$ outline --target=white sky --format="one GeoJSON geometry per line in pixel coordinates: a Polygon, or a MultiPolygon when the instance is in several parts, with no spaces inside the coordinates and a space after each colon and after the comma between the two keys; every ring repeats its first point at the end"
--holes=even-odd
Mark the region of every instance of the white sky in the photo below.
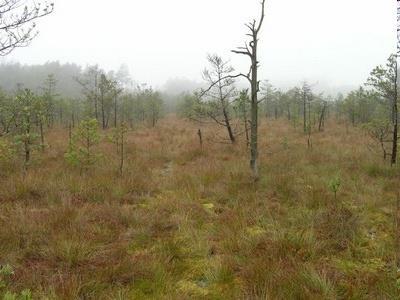
{"type": "MultiPolygon", "coordinates": [[[[253,0],[55,0],[55,13],[39,22],[38,26],[40,33],[30,47],[16,50],[5,60],[26,63],[43,63],[47,61],[73,62],[84,65],[98,63],[106,69],[117,69],[123,62],[129,66],[133,79],[160,87],[167,79],[177,77],[200,80],[202,71],[206,65],[206,53],[217,53],[230,60],[237,70],[248,71],[247,58],[229,53],[231,49],[243,44],[246,31],[244,23],[259,15],[259,0],[253,0]]],[[[384,62],[395,48],[396,34],[396,1],[389,0],[267,0],[266,19],[260,39],[261,77],[277,85],[295,84],[305,79],[333,86],[356,85],[363,83],[373,67],[384,62]]]]}

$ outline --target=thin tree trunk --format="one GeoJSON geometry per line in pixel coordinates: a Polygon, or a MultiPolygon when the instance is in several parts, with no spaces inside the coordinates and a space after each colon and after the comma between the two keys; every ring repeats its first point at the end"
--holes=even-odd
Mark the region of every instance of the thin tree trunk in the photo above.
{"type": "Polygon", "coordinates": [[[391,165],[395,165],[397,160],[398,132],[398,102],[397,104],[398,98],[398,85],[397,81],[398,77],[397,63],[397,59],[396,61],[395,82],[395,99],[393,99],[393,116],[394,120],[393,129],[393,139],[392,150],[391,165]]]}
{"type": "Polygon", "coordinates": [[[95,113],[95,117],[97,121],[98,119],[98,102],[97,104],[98,100],[98,81],[97,74],[95,74],[95,85],[94,90],[95,88],[94,95],[94,101],[95,113]]]}
{"type": "Polygon", "coordinates": [[[250,144],[249,138],[249,134],[248,121],[247,116],[246,103],[244,103],[243,108],[244,125],[245,129],[246,141],[246,147],[248,148],[250,144]]]}
{"type": "Polygon", "coordinates": [[[121,177],[123,173],[124,159],[124,132],[124,128],[121,127],[121,145],[120,162],[120,167],[119,169],[121,177]]]}
{"type": "Polygon", "coordinates": [[[202,150],[203,148],[203,142],[201,129],[198,129],[198,134],[197,132],[199,139],[199,143],[202,150]]]}
{"type": "Polygon", "coordinates": [[[105,111],[104,106],[104,93],[105,92],[101,91],[101,105],[102,121],[102,126],[103,130],[106,129],[105,111]]]}
{"type": "Polygon", "coordinates": [[[40,122],[40,128],[41,144],[41,149],[43,152],[44,148],[44,135],[43,126],[43,122],[42,120],[38,121],[40,122]]]}
{"type": "Polygon", "coordinates": [[[307,114],[306,99],[306,95],[304,91],[303,98],[303,121],[304,133],[307,133],[307,114]]]}
{"type": "Polygon", "coordinates": [[[251,154],[250,165],[255,180],[258,180],[259,176],[258,163],[258,93],[259,89],[258,76],[258,70],[257,49],[258,39],[257,34],[253,34],[253,53],[252,60],[251,93],[251,133],[250,150],[251,154]]]}
{"type": "Polygon", "coordinates": [[[226,109],[226,103],[225,103],[223,94],[221,81],[222,77],[222,75],[219,71],[218,78],[218,87],[220,102],[222,109],[224,120],[225,125],[227,129],[229,138],[232,144],[236,143],[235,142],[235,137],[232,130],[229,118],[228,113],[226,109]]]}
{"type": "Polygon", "coordinates": [[[225,125],[227,129],[230,140],[233,145],[236,141],[230,122],[229,118],[228,113],[227,113],[225,108],[223,108],[223,113],[225,125]]]}
{"type": "Polygon", "coordinates": [[[325,116],[325,110],[326,108],[325,103],[322,109],[319,121],[319,131],[321,132],[323,129],[324,120],[325,116]]]}
{"type": "Polygon", "coordinates": [[[117,125],[117,97],[118,96],[114,95],[114,126],[116,129],[117,125]]]}
{"type": "Polygon", "coordinates": [[[255,180],[259,180],[258,159],[258,97],[259,88],[258,75],[258,57],[257,53],[258,39],[258,34],[260,31],[264,20],[265,14],[265,4],[266,0],[262,0],[261,4],[262,8],[261,18],[260,19],[258,25],[256,20],[246,25],[250,30],[250,35],[252,39],[249,44],[249,46],[238,48],[241,49],[232,52],[239,54],[243,54],[249,56],[251,60],[251,71],[249,75],[239,74],[239,76],[243,76],[249,80],[251,87],[251,108],[250,147],[250,165],[253,176],[255,180]]]}
{"type": "Polygon", "coordinates": [[[397,195],[394,212],[394,235],[395,261],[395,272],[397,273],[400,268],[400,194],[398,193],[397,195]]]}

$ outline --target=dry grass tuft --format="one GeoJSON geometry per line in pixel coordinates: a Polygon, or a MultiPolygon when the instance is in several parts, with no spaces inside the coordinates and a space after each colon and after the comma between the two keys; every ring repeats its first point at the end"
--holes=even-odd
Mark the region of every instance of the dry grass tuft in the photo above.
{"type": "Polygon", "coordinates": [[[13,274],[0,273],[0,297],[7,291],[20,292],[30,288],[34,299],[399,299],[399,281],[393,274],[393,206],[399,178],[399,169],[386,166],[378,157],[367,149],[367,138],[356,128],[346,128],[333,123],[327,124],[325,132],[312,134],[313,149],[307,149],[306,137],[283,120],[264,122],[260,130],[261,179],[255,184],[251,179],[248,166],[248,151],[241,140],[235,146],[212,142],[220,132],[212,126],[202,129],[205,142],[201,150],[197,135],[198,126],[169,116],[155,128],[140,128],[128,134],[126,169],[122,177],[118,176],[118,157],[112,144],[102,141],[97,150],[102,153],[102,160],[86,173],[68,166],[63,158],[67,145],[67,131],[60,129],[49,132],[47,139],[50,145],[43,155],[36,153],[29,171],[24,175],[17,160],[9,162],[2,170],[0,180],[0,266],[12,266],[13,274]],[[330,187],[332,180],[339,177],[341,182],[336,197],[330,187]]]}

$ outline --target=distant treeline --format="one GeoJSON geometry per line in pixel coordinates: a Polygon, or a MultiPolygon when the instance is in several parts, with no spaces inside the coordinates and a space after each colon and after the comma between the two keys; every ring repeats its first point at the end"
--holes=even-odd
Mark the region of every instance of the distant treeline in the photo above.
{"type": "Polygon", "coordinates": [[[39,93],[43,88],[43,84],[51,73],[57,81],[57,93],[63,98],[76,98],[82,96],[82,89],[78,82],[74,79],[79,77],[83,73],[83,68],[76,64],[62,64],[58,62],[49,62],[42,65],[25,65],[18,63],[9,63],[0,65],[0,88],[5,91],[9,92],[14,91],[19,88],[27,88],[39,93]]]}

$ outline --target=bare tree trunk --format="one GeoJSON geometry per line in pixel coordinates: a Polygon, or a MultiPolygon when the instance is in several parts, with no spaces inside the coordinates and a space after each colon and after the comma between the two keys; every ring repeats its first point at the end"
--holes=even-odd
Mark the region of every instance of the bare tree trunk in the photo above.
{"type": "Polygon", "coordinates": [[[124,158],[124,132],[122,127],[121,130],[121,146],[120,161],[120,165],[119,169],[121,177],[123,174],[124,158]]]}
{"type": "Polygon", "coordinates": [[[41,120],[39,121],[40,125],[40,129],[41,145],[41,149],[43,152],[44,148],[44,136],[43,125],[43,121],[41,120]]]}
{"type": "Polygon", "coordinates": [[[232,128],[230,122],[228,114],[225,107],[223,109],[223,113],[225,125],[227,129],[230,140],[233,145],[236,141],[232,128]]]}
{"type": "Polygon", "coordinates": [[[258,23],[254,20],[246,25],[250,32],[247,35],[251,37],[251,41],[248,43],[246,42],[244,47],[240,47],[236,50],[232,50],[233,53],[245,55],[249,57],[251,61],[250,72],[247,74],[240,73],[234,76],[229,75],[212,84],[207,91],[209,91],[212,87],[221,82],[222,79],[242,77],[246,78],[249,82],[251,87],[251,100],[250,98],[251,107],[250,118],[251,116],[250,131],[250,165],[253,177],[256,182],[259,178],[258,161],[258,107],[259,103],[258,99],[258,95],[260,84],[258,80],[258,69],[259,65],[257,52],[258,44],[258,35],[261,29],[265,16],[265,4],[266,0],[262,0],[261,4],[262,8],[261,17],[258,23]]]}
{"type": "Polygon", "coordinates": [[[223,90],[221,82],[222,78],[222,74],[220,68],[218,71],[218,84],[219,100],[222,107],[222,109],[224,120],[225,125],[227,129],[229,138],[232,144],[236,143],[235,142],[235,136],[234,136],[227,110],[226,109],[226,105],[223,94],[223,90]]]}
{"type": "Polygon", "coordinates": [[[258,58],[258,35],[261,29],[265,15],[265,0],[262,0],[261,4],[262,8],[261,17],[258,23],[254,20],[245,26],[251,31],[248,35],[251,36],[251,40],[248,46],[246,42],[245,47],[237,48],[241,50],[233,50],[234,53],[246,55],[250,57],[251,61],[251,68],[248,75],[239,74],[249,80],[251,87],[251,112],[250,145],[250,165],[253,176],[255,180],[259,180],[258,159],[258,103],[259,82],[258,79],[258,69],[259,65],[258,58]]]}
{"type": "Polygon", "coordinates": [[[248,123],[247,114],[246,105],[244,102],[243,109],[243,118],[245,119],[243,119],[245,131],[246,141],[246,147],[248,148],[250,144],[249,137],[249,132],[248,123]]]}
{"type": "Polygon", "coordinates": [[[72,127],[70,123],[69,125],[69,146],[71,149],[72,145],[72,127]]]}
{"type": "Polygon", "coordinates": [[[72,127],[75,128],[75,114],[73,111],[72,116],[72,127]]]}
{"type": "Polygon", "coordinates": [[[98,102],[97,104],[98,100],[98,81],[97,74],[95,74],[95,85],[94,90],[95,88],[94,95],[94,100],[95,116],[96,120],[98,120],[98,102]]]}
{"type": "Polygon", "coordinates": [[[395,96],[393,100],[393,141],[392,148],[391,165],[395,165],[397,160],[397,154],[398,134],[398,102],[397,104],[398,98],[398,74],[397,57],[396,59],[395,82],[395,96]]]}
{"type": "Polygon", "coordinates": [[[199,141],[201,149],[203,148],[203,142],[201,129],[198,129],[198,134],[197,132],[199,139],[199,141]]]}
{"type": "Polygon", "coordinates": [[[307,114],[306,99],[306,95],[304,91],[303,98],[303,121],[304,133],[307,133],[307,114]]]}
{"type": "Polygon", "coordinates": [[[106,121],[105,116],[104,99],[104,93],[105,92],[101,91],[101,100],[100,98],[101,102],[101,106],[102,120],[102,126],[103,130],[106,129],[106,121]]]}
{"type": "Polygon", "coordinates": [[[319,121],[319,129],[320,133],[322,131],[324,126],[323,127],[324,123],[325,115],[326,108],[326,104],[324,102],[324,105],[322,109],[319,121]]]}
{"type": "Polygon", "coordinates": [[[114,126],[116,129],[117,125],[117,95],[114,95],[114,126]]]}
{"type": "Polygon", "coordinates": [[[252,60],[251,95],[251,131],[250,138],[251,136],[250,145],[250,151],[251,153],[250,166],[254,177],[257,181],[259,177],[258,164],[258,93],[259,89],[258,74],[257,48],[258,39],[257,38],[257,34],[253,34],[253,55],[252,60]]]}
{"type": "Polygon", "coordinates": [[[400,194],[398,193],[397,195],[394,212],[394,242],[395,258],[394,256],[395,262],[395,272],[397,273],[400,268],[400,194]]]}
{"type": "Polygon", "coordinates": [[[24,143],[25,153],[25,158],[24,169],[27,170],[30,159],[30,145],[29,141],[26,140],[24,143]]]}

